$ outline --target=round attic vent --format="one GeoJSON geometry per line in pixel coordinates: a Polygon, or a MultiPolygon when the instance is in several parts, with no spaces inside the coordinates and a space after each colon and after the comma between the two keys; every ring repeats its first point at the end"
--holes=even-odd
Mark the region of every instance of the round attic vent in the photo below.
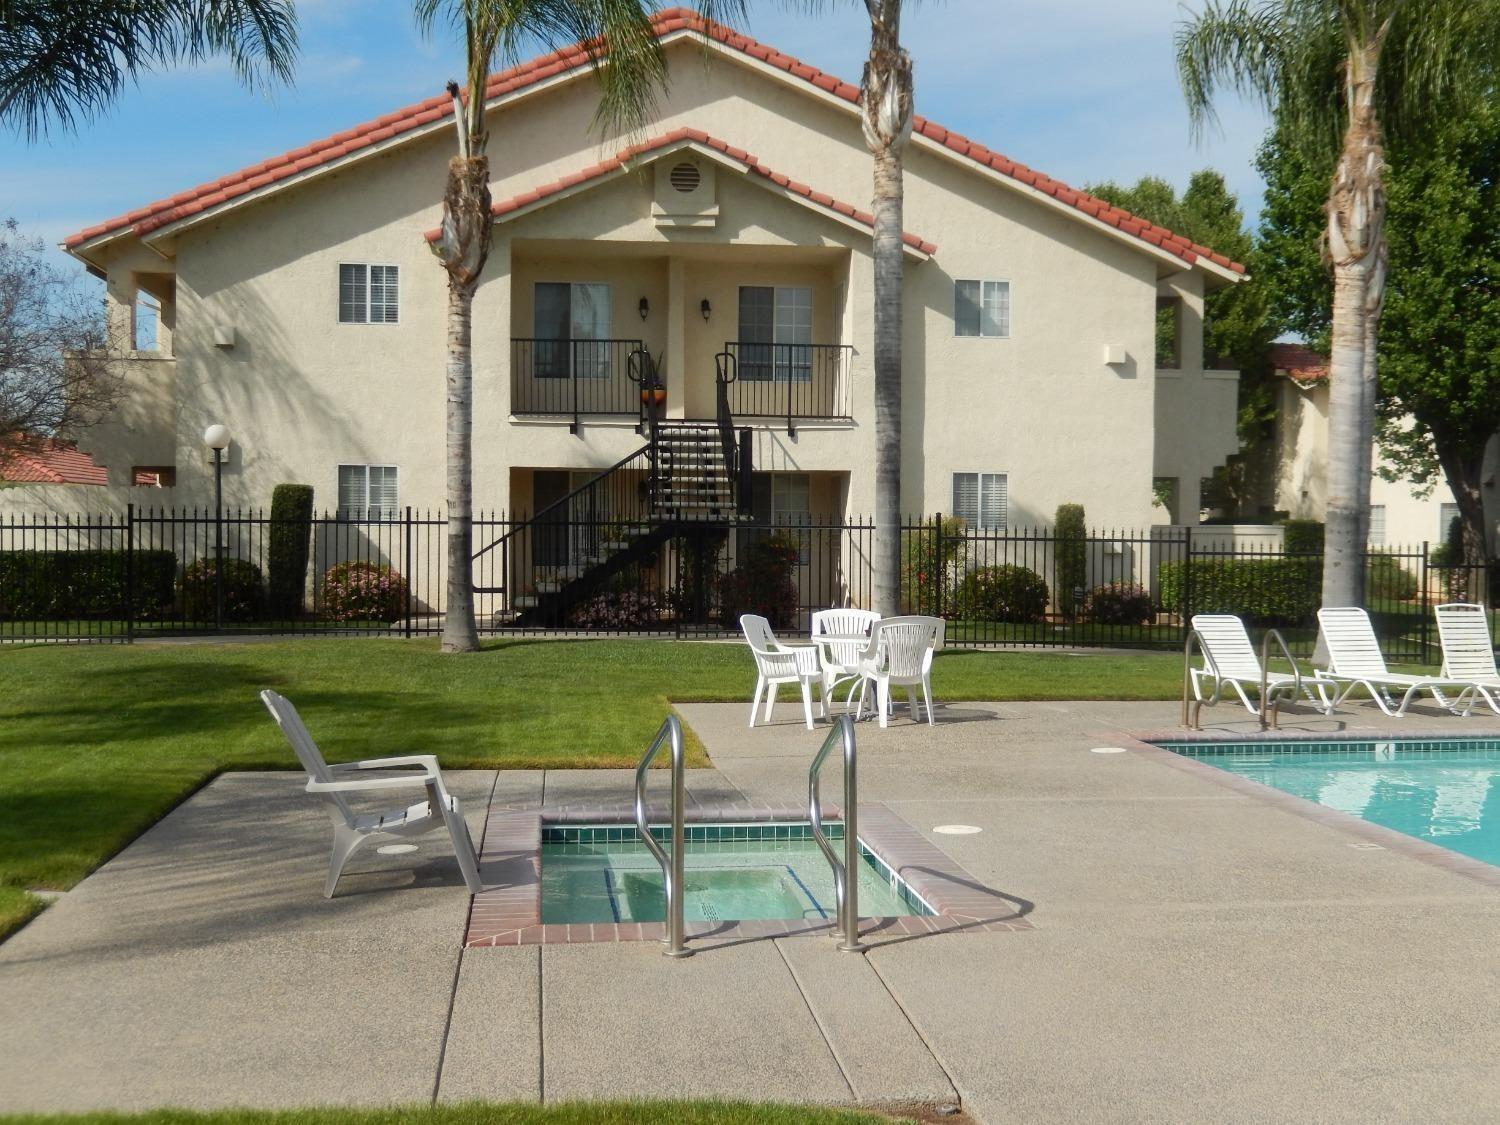
{"type": "Polygon", "coordinates": [[[683,162],[674,166],[669,172],[669,180],[673,188],[679,192],[687,194],[697,190],[701,182],[701,175],[698,169],[693,163],[683,162]]]}

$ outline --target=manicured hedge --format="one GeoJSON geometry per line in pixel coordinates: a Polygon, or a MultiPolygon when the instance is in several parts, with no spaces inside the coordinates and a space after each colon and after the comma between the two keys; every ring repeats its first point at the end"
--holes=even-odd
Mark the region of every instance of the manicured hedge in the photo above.
{"type": "Polygon", "coordinates": [[[1183,612],[1185,567],[1191,583],[1191,602],[1184,611],[1188,615],[1202,613],[1229,613],[1239,615],[1252,625],[1275,627],[1311,624],[1321,600],[1321,564],[1318,558],[1272,558],[1240,560],[1208,559],[1163,564],[1159,569],[1159,597],[1165,610],[1183,612]]]}
{"type": "Polygon", "coordinates": [[[1325,538],[1325,527],[1322,522],[1314,520],[1288,520],[1283,521],[1284,536],[1283,549],[1288,555],[1319,555],[1323,553],[1325,538]]]}
{"type": "Polygon", "coordinates": [[[958,586],[952,616],[967,620],[1021,623],[1037,623],[1044,619],[1050,594],[1045,581],[1033,571],[1017,565],[1000,565],[977,568],[967,573],[958,586]]]}
{"type": "MultiPolygon", "coordinates": [[[[0,552],[0,620],[61,620],[126,618],[127,559],[124,551],[81,550],[0,552]]],[[[131,613],[137,618],[153,616],[172,604],[177,557],[168,550],[138,550],[133,553],[131,583],[131,613]]]]}
{"type": "Polygon", "coordinates": [[[1092,623],[1110,625],[1148,625],[1153,623],[1156,611],[1154,603],[1148,591],[1137,584],[1123,582],[1098,585],[1088,592],[1083,607],[1084,619],[1092,623]]]}
{"type": "Polygon", "coordinates": [[[1072,618],[1081,608],[1081,601],[1088,596],[1085,588],[1087,577],[1087,535],[1085,509],[1081,504],[1065,503],[1058,506],[1055,513],[1054,576],[1058,609],[1065,617],[1072,618]]]}
{"type": "MultiPolygon", "coordinates": [[[[235,558],[224,558],[224,620],[236,622],[254,621],[263,617],[265,609],[265,587],[261,569],[253,563],[235,558]]],[[[190,621],[211,622],[217,618],[217,590],[214,558],[201,558],[185,568],[181,586],[182,607],[185,617],[190,621]]]]}
{"type": "Polygon", "coordinates": [[[310,551],[314,492],[311,485],[279,484],[273,489],[267,561],[268,567],[268,603],[272,616],[279,618],[295,618],[301,616],[310,551]]]}

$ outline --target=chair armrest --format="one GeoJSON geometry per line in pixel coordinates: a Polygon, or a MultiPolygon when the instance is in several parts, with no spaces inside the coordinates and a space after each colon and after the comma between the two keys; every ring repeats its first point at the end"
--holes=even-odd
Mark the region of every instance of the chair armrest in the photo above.
{"type": "Polygon", "coordinates": [[[435,755],[407,755],[379,759],[361,760],[352,762],[332,764],[328,767],[334,772],[397,769],[419,767],[434,775],[440,771],[435,755]]]}
{"type": "Polygon", "coordinates": [[[425,787],[442,790],[441,782],[437,776],[425,773],[420,775],[412,774],[404,776],[381,778],[370,778],[342,781],[321,782],[314,780],[308,780],[305,791],[312,794],[327,793],[372,791],[391,789],[425,787]]]}

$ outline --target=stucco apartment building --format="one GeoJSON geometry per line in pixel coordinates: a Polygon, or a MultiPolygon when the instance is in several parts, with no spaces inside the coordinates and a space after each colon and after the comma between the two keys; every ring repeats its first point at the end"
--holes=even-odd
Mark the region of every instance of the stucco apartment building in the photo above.
{"type": "MultiPolygon", "coordinates": [[[[862,138],[855,87],[684,10],[665,10],[655,21],[671,80],[642,137],[602,141],[590,130],[597,95],[582,51],[549,54],[493,76],[487,86],[495,241],[474,307],[475,497],[478,508],[533,512],[642,448],[641,349],[664,382],[663,426],[717,421],[723,397],[737,434],[749,431],[755,509],[777,520],[867,514],[873,509],[873,281],[870,159],[862,138]],[[720,396],[718,370],[737,376],[720,396]]],[[[206,503],[212,496],[212,467],[200,435],[216,421],[234,433],[224,479],[226,503],[264,506],[277,482],[312,483],[320,506],[370,516],[443,505],[446,276],[428,250],[454,139],[451,106],[441,95],[79,232],[64,246],[107,284],[112,319],[127,338],[143,291],[161,306],[155,350],[122,356],[129,390],[115,418],[83,435],[80,446],[108,469],[108,487],[5,489],[0,506],[62,509],[206,503]]],[[[1196,523],[1200,481],[1235,451],[1236,372],[1202,369],[1203,294],[1243,277],[1241,266],[918,117],[906,160],[903,475],[907,511],[957,513],[985,529],[1049,523],[1059,502],[1083,502],[1093,522],[1138,527],[1166,521],[1152,484],[1169,482],[1177,517],[1196,523]],[[1153,352],[1156,309],[1164,300],[1178,311],[1180,365],[1158,371],[1153,352]]]]}

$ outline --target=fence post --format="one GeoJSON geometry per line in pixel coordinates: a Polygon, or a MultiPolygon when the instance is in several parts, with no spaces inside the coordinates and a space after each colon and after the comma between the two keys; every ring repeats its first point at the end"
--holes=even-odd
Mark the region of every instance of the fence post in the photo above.
{"type": "Polygon", "coordinates": [[[944,556],[945,546],[942,529],[943,518],[940,509],[934,516],[934,532],[936,539],[934,557],[937,564],[937,573],[935,577],[935,607],[932,616],[943,618],[943,597],[947,576],[947,564],[944,556]]]}
{"type": "Polygon", "coordinates": [[[404,572],[407,588],[407,600],[404,627],[404,636],[409,639],[412,635],[412,621],[414,608],[413,589],[414,577],[412,569],[412,506],[406,505],[404,512],[404,572]]]}
{"type": "Polygon", "coordinates": [[[1421,588],[1420,594],[1421,600],[1420,659],[1424,664],[1427,660],[1429,637],[1429,592],[1428,588],[1429,570],[1429,543],[1424,540],[1422,545],[1421,588]]]}
{"type": "Polygon", "coordinates": [[[1184,525],[1183,550],[1183,568],[1181,624],[1181,642],[1185,645],[1191,626],[1192,604],[1192,525],[1184,525]]]}
{"type": "Polygon", "coordinates": [[[133,643],[134,589],[134,502],[127,504],[126,523],[125,588],[125,631],[127,643],[133,643]]]}

